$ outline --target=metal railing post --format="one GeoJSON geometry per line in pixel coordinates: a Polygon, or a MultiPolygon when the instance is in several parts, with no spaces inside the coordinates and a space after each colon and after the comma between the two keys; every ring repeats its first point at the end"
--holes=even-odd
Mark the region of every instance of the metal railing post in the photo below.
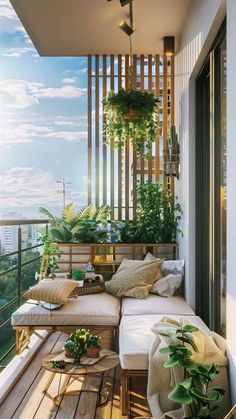
{"type": "Polygon", "coordinates": [[[20,306],[21,288],[21,272],[22,256],[22,252],[21,254],[22,248],[22,233],[21,226],[18,226],[18,253],[17,272],[17,290],[18,302],[18,306],[20,306]]]}

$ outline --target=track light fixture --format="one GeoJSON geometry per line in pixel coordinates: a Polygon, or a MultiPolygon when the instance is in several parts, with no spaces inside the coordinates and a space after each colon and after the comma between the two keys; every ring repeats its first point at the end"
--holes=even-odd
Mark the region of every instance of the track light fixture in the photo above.
{"type": "Polygon", "coordinates": [[[175,52],[175,37],[171,36],[165,36],[164,39],[164,54],[168,56],[173,56],[175,52]]]}
{"type": "Polygon", "coordinates": [[[134,31],[130,26],[131,25],[126,24],[128,23],[124,21],[121,21],[119,25],[119,27],[123,32],[129,36],[131,36],[132,35],[134,31]]]}

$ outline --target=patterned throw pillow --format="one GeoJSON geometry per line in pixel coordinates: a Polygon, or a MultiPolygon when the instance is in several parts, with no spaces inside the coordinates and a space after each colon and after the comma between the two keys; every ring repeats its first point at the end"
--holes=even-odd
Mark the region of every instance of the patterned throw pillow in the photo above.
{"type": "Polygon", "coordinates": [[[55,279],[54,280],[50,279],[46,279],[40,281],[37,285],[31,288],[24,294],[24,298],[47,302],[47,303],[60,304],[66,304],[68,298],[71,293],[76,287],[78,284],[77,282],[67,279],[64,280],[60,279],[59,280],[55,279]]]}

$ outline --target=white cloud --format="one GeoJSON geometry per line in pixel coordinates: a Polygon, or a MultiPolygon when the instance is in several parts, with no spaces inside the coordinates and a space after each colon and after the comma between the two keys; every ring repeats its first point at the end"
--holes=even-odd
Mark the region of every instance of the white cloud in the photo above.
{"type": "Polygon", "coordinates": [[[33,48],[29,47],[21,47],[17,48],[12,48],[6,49],[4,53],[3,52],[3,56],[13,57],[16,58],[21,57],[26,54],[28,53],[32,53],[33,51],[33,56],[37,56],[39,55],[35,54],[35,50],[33,48]]]}
{"type": "Polygon", "coordinates": [[[10,0],[1,0],[0,7],[0,18],[15,19],[17,19],[17,17],[14,10],[11,5],[9,1],[10,0]]]}
{"type": "Polygon", "coordinates": [[[67,141],[78,141],[83,140],[87,138],[87,131],[55,131],[53,132],[52,132],[45,134],[45,137],[49,137],[63,139],[67,141]]]}
{"type": "Polygon", "coordinates": [[[46,171],[32,167],[13,167],[13,168],[4,172],[0,177],[0,201],[2,206],[12,207],[19,206],[25,207],[30,206],[39,206],[47,204],[48,205],[60,205],[61,201],[61,190],[53,174],[47,171],[46,171]]]}
{"type": "Polygon", "coordinates": [[[72,99],[82,97],[87,90],[86,88],[81,88],[67,85],[59,88],[53,88],[49,87],[45,88],[40,87],[38,90],[34,92],[34,95],[39,98],[59,98],[72,99]]]}
{"type": "MultiPolygon", "coordinates": [[[[56,179],[54,174],[41,168],[27,167],[14,167],[5,171],[0,177],[0,198],[1,206],[9,208],[16,207],[20,207],[27,208],[25,207],[54,206],[61,206],[62,202],[62,192],[61,185],[57,184],[56,179]]],[[[67,189],[67,202],[80,202],[81,198],[85,203],[86,192],[78,192],[70,188],[71,189],[67,189]]]]}
{"type": "Polygon", "coordinates": [[[74,78],[66,77],[68,78],[64,78],[63,77],[62,82],[66,84],[75,83],[76,79],[74,78]]]}
{"type": "Polygon", "coordinates": [[[2,94],[2,102],[7,107],[11,106],[19,109],[23,109],[38,103],[40,98],[46,98],[53,99],[51,98],[73,99],[82,97],[86,93],[87,89],[68,85],[57,88],[58,87],[46,87],[43,83],[31,82],[25,80],[21,80],[11,79],[9,80],[4,80],[0,81],[0,97],[2,94]]]}

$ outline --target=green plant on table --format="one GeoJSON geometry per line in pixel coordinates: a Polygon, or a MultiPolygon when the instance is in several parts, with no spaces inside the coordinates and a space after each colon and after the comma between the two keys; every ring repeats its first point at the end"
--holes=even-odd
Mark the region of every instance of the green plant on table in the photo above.
{"type": "Polygon", "coordinates": [[[50,222],[50,227],[49,236],[52,242],[61,242],[96,243],[104,243],[108,241],[109,236],[108,221],[110,214],[110,208],[106,205],[99,207],[88,206],[78,211],[75,210],[75,205],[72,203],[67,205],[60,216],[55,216],[49,211],[46,208],[40,207],[39,212],[48,218],[50,222]]]}
{"type": "Polygon", "coordinates": [[[79,353],[82,354],[86,352],[86,344],[88,339],[90,335],[90,330],[88,329],[77,329],[76,331],[72,333],[69,337],[69,340],[73,342],[77,345],[79,353]]]}
{"type": "Polygon", "coordinates": [[[218,409],[217,403],[220,403],[224,396],[225,390],[218,388],[209,389],[209,385],[219,373],[219,369],[217,365],[213,363],[209,365],[198,363],[193,360],[193,351],[198,352],[198,349],[193,338],[188,335],[199,330],[195,326],[189,325],[185,325],[169,333],[172,340],[168,347],[160,349],[160,352],[168,355],[168,359],[165,364],[165,368],[171,368],[176,365],[184,369],[184,379],[176,384],[175,388],[170,392],[168,397],[173,401],[185,405],[190,405],[192,414],[191,419],[209,418],[213,418],[212,414],[218,409]]]}
{"type": "Polygon", "coordinates": [[[86,348],[92,347],[99,348],[101,347],[101,337],[96,335],[92,335],[92,333],[88,338],[86,344],[86,348]]]}
{"type": "Polygon", "coordinates": [[[105,133],[106,133],[107,142],[110,142],[113,138],[116,147],[122,147],[126,143],[127,137],[136,147],[137,154],[144,156],[148,154],[152,147],[152,143],[155,141],[158,116],[157,110],[158,100],[152,92],[146,91],[138,91],[130,89],[128,90],[120,89],[117,93],[111,90],[108,95],[103,101],[104,105],[104,110],[106,117],[105,133]]]}

